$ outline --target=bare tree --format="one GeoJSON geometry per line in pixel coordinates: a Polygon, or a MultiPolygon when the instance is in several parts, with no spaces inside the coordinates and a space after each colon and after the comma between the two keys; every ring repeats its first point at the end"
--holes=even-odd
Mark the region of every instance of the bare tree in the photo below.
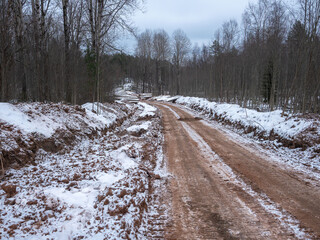
{"type": "Polygon", "coordinates": [[[173,41],[172,45],[173,53],[173,61],[176,71],[176,94],[179,95],[181,91],[181,68],[190,50],[191,43],[189,39],[185,33],[180,29],[177,30],[173,32],[173,41]]]}
{"type": "Polygon", "coordinates": [[[168,34],[163,30],[158,30],[158,31],[154,33],[153,40],[153,52],[154,58],[156,62],[156,84],[157,94],[159,94],[163,93],[163,89],[165,80],[163,78],[163,69],[165,62],[169,57],[171,52],[170,45],[170,39],[168,34]]]}
{"type": "Polygon", "coordinates": [[[302,113],[306,112],[306,106],[309,102],[309,112],[312,107],[316,104],[318,100],[318,96],[320,88],[319,79],[317,79],[317,74],[315,73],[315,69],[313,65],[317,46],[319,44],[320,12],[320,1],[304,0],[299,0],[300,6],[300,10],[303,24],[308,36],[307,43],[307,50],[308,54],[307,59],[307,68],[303,82],[302,108],[302,113]],[[310,87],[314,81],[317,82],[316,87],[313,92],[310,87]]]}
{"type": "Polygon", "coordinates": [[[68,17],[72,14],[70,12],[71,10],[69,4],[69,0],[62,0],[63,18],[64,38],[64,44],[65,42],[64,50],[65,70],[64,77],[65,75],[64,84],[65,82],[66,101],[70,103],[72,100],[72,84],[70,76],[71,76],[70,69],[70,22],[68,21],[72,20],[68,17]]]}
{"type": "MultiPolygon", "coordinates": [[[[133,31],[133,30],[128,19],[131,14],[138,6],[140,0],[109,0],[111,1],[103,0],[86,0],[87,8],[87,14],[90,32],[91,34],[90,39],[91,47],[91,51],[94,52],[95,58],[96,69],[95,78],[95,90],[96,94],[93,93],[93,99],[100,103],[101,99],[100,85],[101,81],[101,71],[100,67],[101,55],[106,48],[115,48],[112,41],[114,36],[119,29],[124,30],[133,31]]],[[[99,112],[99,109],[96,110],[99,112]]]]}
{"type": "Polygon", "coordinates": [[[222,45],[225,51],[231,51],[231,49],[237,47],[238,42],[239,38],[239,31],[238,24],[236,20],[233,19],[229,21],[222,24],[222,33],[223,37],[222,38],[223,42],[222,45]]]}
{"type": "Polygon", "coordinates": [[[146,31],[140,34],[137,38],[136,56],[138,56],[141,62],[142,70],[142,92],[145,92],[146,88],[146,83],[148,83],[148,86],[151,86],[151,62],[153,46],[152,38],[153,36],[151,30],[146,30],[146,31]]]}
{"type": "Polygon", "coordinates": [[[12,9],[9,4],[9,1],[5,0],[1,0],[0,5],[0,69],[1,73],[0,77],[1,101],[5,101],[9,99],[8,88],[9,76],[9,72],[13,57],[12,56],[12,33],[11,29],[12,15],[12,9]]]}
{"type": "Polygon", "coordinates": [[[25,3],[25,1],[19,0],[14,0],[12,6],[12,11],[14,15],[15,35],[16,49],[15,51],[19,54],[16,60],[18,63],[17,62],[18,67],[16,73],[17,71],[18,78],[21,82],[22,91],[21,94],[21,99],[25,101],[27,98],[27,83],[25,71],[25,67],[24,54],[25,50],[24,43],[24,26],[25,28],[23,17],[23,6],[25,3]]]}

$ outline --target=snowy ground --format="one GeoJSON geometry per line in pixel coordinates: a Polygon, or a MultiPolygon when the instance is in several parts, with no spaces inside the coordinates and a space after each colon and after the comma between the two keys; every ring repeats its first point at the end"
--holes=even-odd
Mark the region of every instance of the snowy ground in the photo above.
{"type": "Polygon", "coordinates": [[[272,158],[276,161],[283,162],[294,167],[312,174],[313,171],[318,177],[320,170],[320,118],[316,115],[310,115],[304,116],[300,115],[282,116],[282,112],[279,110],[271,112],[259,112],[255,110],[243,108],[235,104],[220,104],[215,102],[211,102],[203,98],[175,96],[161,96],[152,98],[157,101],[174,102],[184,106],[199,116],[205,118],[210,121],[217,122],[225,126],[226,132],[229,128],[228,134],[244,142],[248,143],[252,141],[257,142],[265,149],[272,150],[267,153],[273,155],[272,158]],[[239,135],[235,136],[232,132],[236,132],[247,137],[239,139],[239,135]]]}
{"type": "Polygon", "coordinates": [[[0,103],[1,151],[7,169],[0,185],[0,238],[5,239],[149,239],[155,236],[161,236],[161,229],[156,229],[166,220],[166,211],[162,205],[161,192],[167,177],[166,167],[163,161],[162,148],[163,137],[161,133],[160,119],[156,109],[145,103],[134,105],[119,102],[115,104],[106,104],[102,106],[102,115],[97,115],[91,111],[93,104],[86,104],[81,107],[75,107],[59,104],[42,104],[38,103],[13,105],[6,103],[0,103]],[[12,157],[14,153],[19,153],[21,151],[21,159],[12,157]],[[29,153],[29,162],[20,160],[27,158],[29,153]],[[51,143],[50,147],[46,146],[47,141],[51,143]]]}

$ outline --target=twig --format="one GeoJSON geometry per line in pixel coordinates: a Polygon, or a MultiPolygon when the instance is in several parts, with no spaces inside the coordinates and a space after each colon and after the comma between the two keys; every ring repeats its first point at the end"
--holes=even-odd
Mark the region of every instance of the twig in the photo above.
{"type": "Polygon", "coordinates": [[[5,173],[5,172],[3,164],[3,156],[1,152],[0,157],[1,162],[2,174],[4,177],[5,173]]]}

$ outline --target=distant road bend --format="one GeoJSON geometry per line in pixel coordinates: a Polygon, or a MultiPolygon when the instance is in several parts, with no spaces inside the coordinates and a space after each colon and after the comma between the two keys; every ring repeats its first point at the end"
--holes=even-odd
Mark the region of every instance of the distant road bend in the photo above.
{"type": "Polygon", "coordinates": [[[172,222],[165,230],[166,239],[320,239],[320,190],[318,186],[308,184],[292,170],[285,169],[274,162],[269,160],[253,146],[244,146],[216,127],[196,118],[192,114],[173,104],[150,102],[161,110],[163,118],[165,141],[165,151],[168,161],[168,168],[173,176],[170,182],[170,186],[172,213],[172,222]]]}

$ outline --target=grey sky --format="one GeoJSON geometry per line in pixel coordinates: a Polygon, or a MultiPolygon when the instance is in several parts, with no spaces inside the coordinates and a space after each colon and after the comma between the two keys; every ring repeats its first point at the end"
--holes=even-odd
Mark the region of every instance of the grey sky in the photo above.
{"type": "MultiPolygon", "coordinates": [[[[157,29],[164,29],[170,36],[175,29],[181,28],[189,37],[193,44],[197,42],[200,47],[203,43],[206,44],[212,39],[215,31],[221,26],[223,22],[232,19],[236,19],[240,24],[242,14],[245,8],[248,6],[249,0],[146,0],[145,5],[145,11],[136,13],[133,19],[140,32],[142,32],[146,29],[156,30],[157,29]]],[[[129,40],[125,42],[128,48],[134,49],[134,41],[129,40]]],[[[250,0],[250,2],[255,2],[255,0],[250,0]]]]}

